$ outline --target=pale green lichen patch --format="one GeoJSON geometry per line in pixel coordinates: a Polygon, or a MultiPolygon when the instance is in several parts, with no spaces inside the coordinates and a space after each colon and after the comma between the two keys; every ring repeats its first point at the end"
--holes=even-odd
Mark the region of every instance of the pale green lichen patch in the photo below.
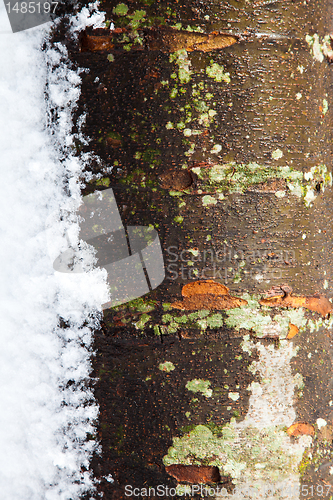
{"type": "Polygon", "coordinates": [[[298,465],[302,458],[304,447],[298,445],[292,446],[282,426],[260,429],[253,427],[240,428],[232,418],[230,423],[218,429],[216,434],[205,425],[198,425],[188,434],[180,438],[176,437],[163,460],[165,465],[179,464],[190,465],[209,465],[219,467],[221,475],[229,475],[235,480],[240,478],[250,481],[264,480],[271,481],[283,480],[291,474],[298,474],[298,465]]]}
{"type": "Polygon", "coordinates": [[[209,388],[211,384],[211,382],[207,380],[199,379],[194,379],[186,383],[185,387],[190,391],[195,392],[195,393],[199,392],[205,396],[207,397],[211,397],[213,392],[212,389],[209,388]]]}
{"type": "Polygon", "coordinates": [[[174,364],[173,363],[169,361],[165,361],[165,362],[159,364],[159,370],[163,371],[168,373],[174,370],[175,368],[174,364]]]}
{"type": "Polygon", "coordinates": [[[230,73],[225,73],[224,71],[224,67],[216,63],[212,60],[211,59],[210,64],[210,65],[206,67],[206,72],[209,77],[214,79],[216,82],[220,82],[224,81],[226,83],[230,83],[230,73]]]}
{"type": "Polygon", "coordinates": [[[151,316],[147,314],[142,314],[140,317],[139,321],[135,323],[135,327],[138,329],[143,329],[148,321],[151,319],[151,316]]]}
{"type": "MultiPolygon", "coordinates": [[[[198,177],[201,183],[202,190],[214,192],[231,193],[243,193],[252,186],[263,183],[275,179],[285,179],[287,187],[292,194],[303,199],[306,206],[310,206],[319,193],[324,191],[326,187],[332,187],[332,175],[324,164],[320,164],[311,168],[309,171],[304,173],[286,166],[261,165],[255,162],[251,162],[247,164],[237,164],[235,161],[223,164],[217,164],[210,168],[193,167],[193,171],[198,177]]],[[[285,197],[285,191],[279,190],[275,195],[279,198],[285,197]]],[[[280,158],[279,150],[274,151],[276,159],[280,158]]]]}
{"type": "Polygon", "coordinates": [[[331,48],[330,37],[331,36],[327,35],[320,40],[320,39],[317,33],[313,35],[306,35],[305,39],[310,48],[313,58],[319,62],[323,62],[325,57],[331,54],[332,50],[331,48]]]}
{"type": "Polygon", "coordinates": [[[310,206],[316,198],[319,191],[324,192],[326,187],[332,187],[332,174],[328,170],[326,164],[321,164],[311,168],[309,171],[304,173],[305,184],[303,188],[304,197],[305,205],[310,206]]]}
{"type": "Polygon", "coordinates": [[[191,67],[191,62],[185,49],[181,49],[171,54],[168,61],[173,62],[178,66],[178,75],[179,81],[183,84],[190,82],[192,72],[191,67]]]}
{"type": "Polygon", "coordinates": [[[283,154],[283,153],[281,149],[278,149],[274,150],[271,154],[272,159],[276,159],[275,160],[282,158],[283,154]]]}
{"type": "Polygon", "coordinates": [[[290,323],[294,324],[300,329],[305,327],[307,320],[304,315],[304,309],[281,309],[278,314],[272,315],[270,308],[261,306],[260,307],[259,300],[254,296],[246,294],[241,297],[249,303],[241,308],[227,310],[225,322],[226,326],[233,328],[239,331],[243,329],[254,332],[256,337],[260,338],[265,337],[272,337],[276,336],[280,338],[285,338],[288,334],[290,323]]]}
{"type": "Polygon", "coordinates": [[[126,15],[128,11],[129,10],[127,5],[123,3],[119,3],[116,7],[113,8],[113,13],[116,15],[122,16],[126,16],[126,15]]]}
{"type": "Polygon", "coordinates": [[[323,115],[327,115],[326,114],[328,110],[328,103],[327,99],[323,99],[322,111],[323,115]]]}
{"type": "Polygon", "coordinates": [[[202,205],[204,206],[215,205],[217,204],[217,200],[213,197],[209,195],[206,195],[202,197],[202,205]]]}
{"type": "Polygon", "coordinates": [[[253,185],[267,181],[274,178],[283,178],[293,182],[301,181],[303,178],[303,172],[293,171],[288,167],[282,167],[264,166],[255,162],[251,162],[247,164],[238,164],[235,162],[229,162],[228,164],[216,165],[210,169],[208,173],[204,172],[202,168],[199,176],[201,178],[208,175],[208,180],[212,186],[217,184],[228,192],[237,192],[241,193],[253,185]]]}
{"type": "MultiPolygon", "coordinates": [[[[258,499],[258,491],[264,486],[290,481],[297,485],[299,480],[298,471],[304,452],[312,443],[311,436],[301,436],[296,439],[290,438],[285,429],[294,422],[296,415],[293,405],[295,389],[301,387],[303,381],[299,374],[293,376],[290,365],[290,361],[297,351],[289,341],[281,341],[278,350],[272,345],[266,346],[259,342],[253,342],[248,336],[244,340],[246,353],[256,350],[260,357],[252,363],[252,373],[260,375],[260,382],[253,382],[248,388],[251,392],[248,412],[243,421],[237,422],[234,418],[222,427],[216,426],[198,425],[188,433],[181,437],[176,437],[163,460],[165,464],[203,465],[218,466],[221,475],[230,475],[234,484],[241,488],[242,485],[251,484],[253,490],[247,498],[258,499]]],[[[230,393],[232,399],[236,399],[238,393],[230,393]]]]}
{"type": "Polygon", "coordinates": [[[174,219],[175,222],[179,224],[181,224],[183,222],[184,218],[181,216],[175,216],[174,219]]]}

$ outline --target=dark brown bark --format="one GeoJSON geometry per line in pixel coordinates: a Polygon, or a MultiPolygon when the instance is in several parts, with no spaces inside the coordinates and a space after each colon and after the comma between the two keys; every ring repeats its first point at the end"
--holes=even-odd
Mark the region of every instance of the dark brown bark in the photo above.
{"type": "MultiPolygon", "coordinates": [[[[249,409],[249,384],[254,381],[263,384],[263,372],[248,371],[250,364],[264,352],[287,357],[289,341],[300,349],[292,362],[293,375],[300,373],[304,380],[303,396],[298,399],[295,385],[296,421],[314,426],[318,418],[326,419],[326,434],[332,420],[331,348],[329,315],[332,292],[332,195],[331,96],[332,74],[329,37],[332,27],[332,3],[320,1],[231,2],[181,5],[174,3],[144,5],[130,2],[126,15],[117,15],[117,3],[105,2],[101,5],[116,24],[115,34],[86,30],[81,51],[75,55],[78,64],[91,70],[83,76],[81,108],[88,108],[87,129],[92,140],[90,146],[103,160],[91,166],[92,173],[101,173],[104,180],[87,183],[84,195],[103,185],[114,189],[124,225],[155,225],[164,249],[166,280],[144,300],[105,311],[102,330],[96,335],[96,394],[101,406],[100,429],[103,459],[96,459],[98,475],[113,474],[116,484],[102,483],[107,498],[123,498],[125,484],[140,488],[162,484],[176,487],[176,474],[168,474],[166,457],[175,437],[185,440],[189,433],[206,425],[218,440],[233,416],[241,423],[249,409]],[[170,30],[172,11],[176,22],[202,28],[205,33],[227,33],[238,41],[228,47],[203,52],[183,30],[174,39],[170,30]],[[209,292],[181,299],[183,286],[190,282],[210,279],[227,286],[231,293],[209,292]],[[241,297],[249,303],[226,308],[227,298],[241,297]],[[258,343],[251,354],[244,350],[244,335],[258,343]],[[144,20],[133,27],[136,11],[145,10],[144,20]],[[179,40],[185,38],[188,52],[177,53],[179,40]],[[293,324],[291,312],[302,311],[298,326],[293,324]],[[275,297],[273,302],[260,302],[266,294],[275,297]],[[198,381],[199,392],[194,393],[192,381],[198,381]],[[178,304],[178,311],[169,308],[168,303],[178,304]],[[293,325],[297,330],[285,340],[293,325]]],[[[303,484],[330,484],[329,461],[312,462],[307,458],[302,461],[303,484]]],[[[298,468],[281,465],[281,480],[286,482],[298,468]]],[[[322,453],[319,425],[312,446],[315,457],[322,453]]],[[[276,481],[276,470],[268,465],[263,481],[276,481]]],[[[201,461],[203,467],[215,467],[213,455],[201,461]]],[[[200,466],[200,457],[192,457],[192,466],[200,466]]],[[[231,472],[234,485],[240,481],[231,472]]]]}

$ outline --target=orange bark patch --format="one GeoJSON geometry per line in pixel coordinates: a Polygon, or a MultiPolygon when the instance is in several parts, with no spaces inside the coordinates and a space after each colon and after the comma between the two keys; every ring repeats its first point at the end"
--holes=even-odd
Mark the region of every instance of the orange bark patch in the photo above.
{"type": "Polygon", "coordinates": [[[215,50],[223,49],[236,43],[238,39],[232,35],[215,32],[208,34],[194,32],[180,31],[171,28],[165,28],[163,29],[159,29],[156,33],[154,41],[149,44],[151,49],[159,49],[165,52],[174,52],[183,49],[187,51],[193,51],[195,50],[203,52],[208,52],[215,50]]]}
{"type": "Polygon", "coordinates": [[[195,484],[204,484],[211,483],[220,482],[220,475],[218,467],[214,466],[202,466],[188,465],[174,464],[176,465],[166,466],[165,468],[167,473],[173,477],[180,482],[185,482],[195,484]]]}
{"type": "Polygon", "coordinates": [[[198,281],[192,282],[183,286],[182,291],[182,297],[192,297],[195,295],[202,295],[207,294],[220,296],[221,295],[229,295],[229,289],[225,286],[213,280],[202,280],[198,281]]]}
{"type": "Polygon", "coordinates": [[[293,436],[295,437],[301,435],[307,435],[314,436],[315,432],[314,428],[311,424],[305,423],[295,423],[290,426],[287,430],[287,432],[289,436],[293,436]]]}
{"type": "Polygon", "coordinates": [[[289,330],[288,334],[286,338],[289,339],[293,338],[299,331],[298,327],[295,325],[294,324],[290,324],[289,326],[289,330]]]}
{"type": "MultiPolygon", "coordinates": [[[[144,41],[143,46],[133,43],[131,50],[138,51],[142,51],[144,48],[150,50],[159,50],[166,53],[171,53],[179,50],[209,52],[213,50],[218,50],[223,49],[234,44],[238,41],[238,37],[231,35],[218,32],[213,32],[209,34],[185,31],[179,31],[172,28],[160,27],[158,28],[144,29],[140,34],[144,41]]],[[[121,48],[124,45],[118,40],[116,35],[127,31],[130,36],[131,30],[123,28],[120,30],[104,30],[98,29],[92,32],[95,34],[89,34],[85,32],[81,37],[80,43],[82,52],[89,51],[99,51],[116,49],[115,47],[121,48]]]]}
{"type": "Polygon", "coordinates": [[[283,296],[274,296],[269,298],[263,299],[259,301],[261,305],[273,307],[289,307],[296,308],[303,307],[318,313],[325,317],[332,311],[332,304],[326,297],[321,295],[317,295],[310,297],[301,296],[295,297],[288,293],[283,296]]]}
{"type": "Polygon", "coordinates": [[[185,299],[181,302],[176,302],[170,305],[174,308],[184,310],[196,310],[203,309],[214,310],[212,309],[221,310],[225,310],[240,307],[247,304],[247,301],[240,298],[229,295],[229,289],[223,285],[212,280],[200,280],[183,286],[182,291],[182,295],[185,299]]]}
{"type": "Polygon", "coordinates": [[[112,36],[108,35],[99,36],[91,35],[84,33],[81,38],[81,51],[84,52],[88,51],[91,52],[107,50],[111,50],[114,48],[114,44],[112,41],[112,36]]]}

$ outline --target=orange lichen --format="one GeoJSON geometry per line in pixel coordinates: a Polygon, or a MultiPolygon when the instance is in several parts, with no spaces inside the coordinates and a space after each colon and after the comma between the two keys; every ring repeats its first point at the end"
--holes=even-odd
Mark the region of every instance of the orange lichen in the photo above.
{"type": "Polygon", "coordinates": [[[315,432],[315,431],[314,427],[310,424],[306,423],[295,423],[290,426],[287,430],[288,435],[294,437],[302,435],[307,435],[314,436],[315,432]]]}
{"type": "Polygon", "coordinates": [[[201,309],[216,310],[225,310],[240,307],[247,304],[247,301],[230,295],[229,293],[229,289],[223,285],[212,280],[201,280],[199,281],[193,282],[183,286],[182,291],[182,295],[185,299],[181,302],[177,302],[170,304],[174,308],[184,310],[197,310],[201,309]]]}

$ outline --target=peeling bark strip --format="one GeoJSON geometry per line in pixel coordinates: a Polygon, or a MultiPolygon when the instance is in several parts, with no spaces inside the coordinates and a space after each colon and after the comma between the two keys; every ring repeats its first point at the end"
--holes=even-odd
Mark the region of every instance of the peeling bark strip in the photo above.
{"type": "Polygon", "coordinates": [[[291,425],[287,430],[288,435],[294,437],[302,435],[307,435],[314,436],[315,432],[315,430],[313,426],[307,423],[296,423],[292,425],[291,425]]]}
{"type": "Polygon", "coordinates": [[[226,310],[243,306],[247,304],[247,301],[237,297],[229,296],[229,289],[223,285],[213,281],[214,280],[206,280],[204,281],[197,281],[185,285],[182,289],[182,294],[184,298],[183,302],[175,302],[170,304],[172,308],[187,310],[193,310],[206,309],[210,310],[214,309],[219,310],[226,310]]]}
{"type": "Polygon", "coordinates": [[[197,4],[180,2],[125,2],[105,1],[106,19],[115,25],[113,32],[87,30],[81,42],[82,51],[75,54],[77,66],[91,70],[83,74],[81,110],[88,109],[87,128],[90,144],[76,143],[79,154],[95,152],[102,160],[93,164],[84,194],[112,186],[124,226],[154,225],[163,243],[166,277],[163,284],[148,295],[104,313],[102,329],[96,340],[95,370],[101,411],[100,430],[104,459],[96,458],[96,475],[112,475],[114,483],[103,486],[108,497],[121,499],[126,483],[135,486],[167,484],[182,494],[190,471],[218,470],[221,478],[229,475],[233,486],[251,488],[239,498],[299,499],[302,485],[332,484],[333,444],[323,445],[331,435],[333,412],[331,344],[333,279],[332,121],[333,112],[331,51],[333,0],[286,0],[282,2],[212,1],[197,4]],[[317,430],[302,434],[296,424],[321,420],[328,425],[317,430]]]}
{"type": "MultiPolygon", "coordinates": [[[[180,50],[192,51],[209,52],[216,50],[220,50],[237,43],[238,37],[229,34],[214,32],[208,34],[202,33],[194,33],[163,27],[146,30],[142,35],[142,44],[132,46],[132,50],[152,50],[161,51],[165,53],[171,53],[180,50]]],[[[114,32],[98,30],[98,34],[92,34],[84,33],[81,38],[81,52],[92,51],[112,51],[121,48],[120,41],[118,36],[119,32],[124,33],[129,30],[124,29],[122,30],[114,30],[114,32]]]]}
{"type": "Polygon", "coordinates": [[[167,473],[174,477],[180,482],[196,484],[205,484],[221,482],[221,479],[218,467],[208,466],[181,465],[172,465],[165,467],[167,473]]]}
{"type": "Polygon", "coordinates": [[[274,296],[270,298],[261,299],[260,302],[261,305],[272,307],[288,307],[297,308],[302,307],[318,313],[324,317],[326,317],[331,313],[332,309],[332,304],[325,296],[321,295],[310,297],[299,296],[297,297],[291,296],[290,293],[286,293],[284,297],[278,296],[274,296]]]}

